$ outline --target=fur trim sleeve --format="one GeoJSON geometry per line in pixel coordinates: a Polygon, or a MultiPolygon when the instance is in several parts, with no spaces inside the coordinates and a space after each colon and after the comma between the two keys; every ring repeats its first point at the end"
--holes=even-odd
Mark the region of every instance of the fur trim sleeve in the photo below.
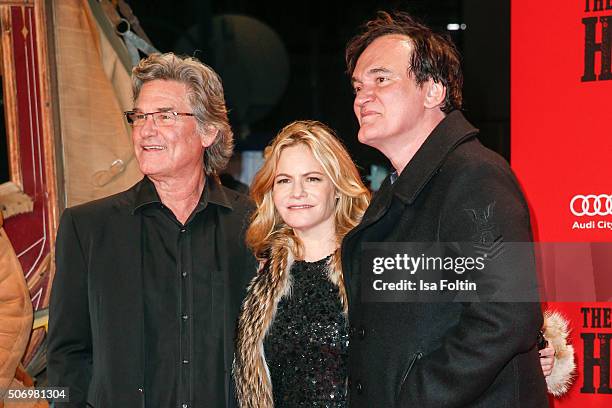
{"type": "Polygon", "coordinates": [[[574,359],[574,349],[572,345],[567,344],[567,338],[569,334],[569,323],[559,312],[547,310],[544,314],[544,324],[543,329],[545,339],[555,348],[555,355],[554,366],[551,374],[546,377],[548,392],[557,398],[567,392],[573,381],[576,367],[574,359]]]}

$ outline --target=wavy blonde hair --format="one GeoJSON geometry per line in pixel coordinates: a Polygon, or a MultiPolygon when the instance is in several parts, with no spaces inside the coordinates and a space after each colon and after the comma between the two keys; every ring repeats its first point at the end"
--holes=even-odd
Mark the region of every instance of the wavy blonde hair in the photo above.
{"type": "Polygon", "coordinates": [[[277,165],[284,148],[301,144],[308,146],[315,158],[321,165],[334,186],[338,197],[334,212],[336,232],[336,240],[339,245],[346,234],[359,223],[369,203],[370,193],[361,180],[359,173],[348,152],[329,127],[318,121],[295,121],[282,129],[264,152],[264,163],[254,178],[251,187],[251,195],[257,207],[246,235],[247,244],[259,260],[267,259],[272,248],[277,245],[287,245],[298,260],[302,257],[302,244],[292,230],[281,218],[273,203],[272,194],[277,165]]]}

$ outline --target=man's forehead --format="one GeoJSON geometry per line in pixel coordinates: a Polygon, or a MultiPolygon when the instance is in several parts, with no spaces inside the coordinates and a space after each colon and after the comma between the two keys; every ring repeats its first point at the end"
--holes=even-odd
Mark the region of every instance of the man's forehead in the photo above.
{"type": "Polygon", "coordinates": [[[402,34],[386,34],[378,37],[369,44],[368,47],[376,43],[394,43],[406,45],[412,48],[412,42],[409,36],[402,34]]]}
{"type": "Polygon", "coordinates": [[[359,57],[357,61],[358,66],[360,61],[375,59],[386,59],[393,60],[399,54],[410,54],[414,48],[409,37],[403,35],[394,34],[390,35],[386,35],[378,38],[368,45],[359,57]]]}
{"type": "Polygon", "coordinates": [[[180,82],[171,80],[153,80],[144,83],[135,102],[136,105],[143,104],[152,104],[160,110],[170,110],[189,102],[188,95],[188,89],[186,85],[180,82]]]}
{"type": "Polygon", "coordinates": [[[409,65],[409,57],[413,49],[412,43],[408,36],[396,34],[391,34],[380,37],[373,41],[361,54],[357,60],[352,78],[353,81],[359,81],[362,76],[374,75],[387,72],[393,72],[399,69],[404,70],[409,65]]]}
{"type": "Polygon", "coordinates": [[[143,83],[141,89],[157,89],[174,90],[186,92],[187,90],[187,85],[184,83],[176,80],[170,79],[152,79],[154,80],[149,80],[143,83]]]}

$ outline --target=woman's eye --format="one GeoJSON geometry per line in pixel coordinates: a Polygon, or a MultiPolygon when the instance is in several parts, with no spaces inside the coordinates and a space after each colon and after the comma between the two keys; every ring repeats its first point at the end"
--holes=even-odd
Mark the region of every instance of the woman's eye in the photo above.
{"type": "Polygon", "coordinates": [[[306,179],[310,182],[317,182],[322,180],[318,177],[311,176],[306,179]]]}
{"type": "Polygon", "coordinates": [[[283,178],[279,179],[277,179],[276,184],[284,184],[289,182],[289,179],[283,178]]]}
{"type": "Polygon", "coordinates": [[[384,77],[379,77],[375,80],[379,83],[382,83],[388,80],[388,78],[384,77]]]}

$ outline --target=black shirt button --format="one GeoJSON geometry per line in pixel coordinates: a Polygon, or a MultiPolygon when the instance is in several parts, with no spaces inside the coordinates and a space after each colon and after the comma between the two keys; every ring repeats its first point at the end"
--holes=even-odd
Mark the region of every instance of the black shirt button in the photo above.
{"type": "Polygon", "coordinates": [[[186,314],[184,314],[181,316],[183,320],[188,320],[189,316],[186,314]]]}
{"type": "Polygon", "coordinates": [[[185,228],[181,228],[180,231],[182,233],[186,232],[186,229],[185,228]]]}
{"type": "Polygon", "coordinates": [[[189,362],[189,360],[185,359],[181,362],[184,364],[188,364],[189,362]]]}
{"type": "Polygon", "coordinates": [[[361,382],[357,382],[355,387],[358,394],[363,394],[364,388],[364,387],[361,382]]]}
{"type": "Polygon", "coordinates": [[[188,273],[185,271],[182,272],[182,277],[186,277],[188,273]]]}
{"type": "Polygon", "coordinates": [[[358,331],[358,335],[360,339],[364,339],[366,335],[366,331],[364,327],[361,327],[358,331]]]}

